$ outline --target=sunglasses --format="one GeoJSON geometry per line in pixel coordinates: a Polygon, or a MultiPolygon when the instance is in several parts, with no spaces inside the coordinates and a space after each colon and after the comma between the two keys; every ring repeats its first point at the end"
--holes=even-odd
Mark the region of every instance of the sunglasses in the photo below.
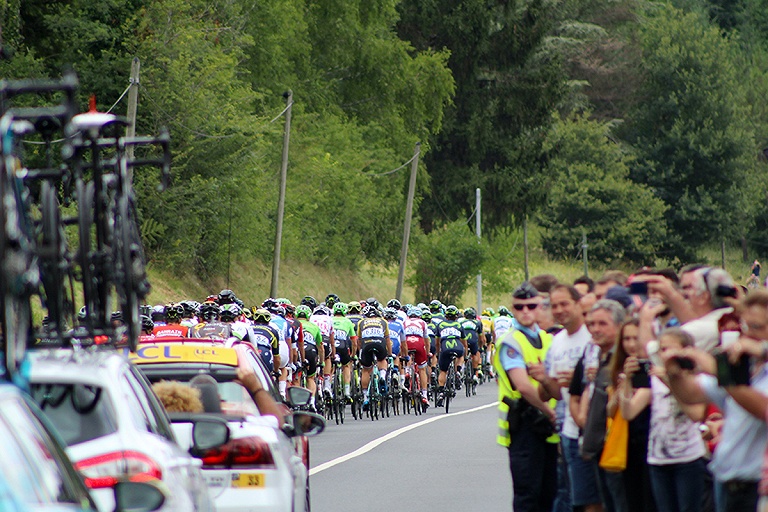
{"type": "Polygon", "coordinates": [[[518,311],[522,311],[525,307],[532,311],[536,309],[538,306],[538,304],[515,304],[514,303],[513,308],[518,311]]]}

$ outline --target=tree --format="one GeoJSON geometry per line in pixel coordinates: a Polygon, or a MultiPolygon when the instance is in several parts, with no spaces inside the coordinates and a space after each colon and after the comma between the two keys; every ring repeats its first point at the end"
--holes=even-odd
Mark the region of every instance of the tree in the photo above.
{"type": "Polygon", "coordinates": [[[552,155],[549,164],[558,178],[552,185],[548,203],[539,215],[540,223],[545,229],[542,239],[543,248],[551,255],[567,259],[575,255],[584,233],[588,236],[590,259],[609,264],[615,263],[654,264],[665,236],[664,205],[648,187],[634,183],[629,178],[629,167],[633,160],[622,147],[612,140],[610,123],[590,120],[586,115],[577,115],[555,123],[549,135],[545,147],[552,155]]]}
{"type": "Polygon", "coordinates": [[[433,299],[437,299],[446,304],[455,303],[469,286],[473,278],[479,271],[483,263],[485,251],[463,221],[455,221],[434,230],[427,235],[415,237],[412,251],[414,263],[413,272],[408,281],[416,288],[416,301],[428,302],[433,299]]]}
{"type": "Polygon", "coordinates": [[[691,259],[696,248],[714,239],[718,241],[735,226],[744,226],[759,200],[754,194],[761,189],[755,180],[755,150],[744,90],[736,64],[740,60],[738,46],[698,14],[682,12],[670,6],[658,4],[638,29],[639,41],[643,51],[642,65],[644,79],[639,88],[639,98],[628,118],[625,136],[638,149],[638,164],[631,175],[635,182],[647,184],[669,207],[665,215],[670,232],[669,249],[682,260],[691,259]]]}

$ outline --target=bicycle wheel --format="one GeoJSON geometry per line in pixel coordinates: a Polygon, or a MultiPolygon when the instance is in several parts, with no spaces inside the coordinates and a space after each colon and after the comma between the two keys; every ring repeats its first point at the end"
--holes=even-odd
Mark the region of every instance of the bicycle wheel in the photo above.
{"type": "Polygon", "coordinates": [[[455,392],[455,369],[451,361],[447,375],[446,383],[444,391],[445,410],[446,414],[449,412],[450,399],[454,396],[455,392]]]}
{"type": "Polygon", "coordinates": [[[360,419],[362,411],[360,407],[361,402],[358,402],[358,394],[361,394],[359,387],[359,383],[357,373],[357,371],[353,369],[351,376],[351,380],[350,393],[352,399],[350,405],[353,418],[356,420],[360,419]]]}
{"type": "Polygon", "coordinates": [[[76,182],[76,193],[78,205],[78,248],[77,259],[80,269],[83,292],[84,303],[87,311],[86,320],[87,325],[93,326],[92,321],[96,312],[94,308],[95,298],[93,271],[91,267],[91,230],[93,222],[93,183],[86,183],[81,179],[76,182]]]}
{"type": "Polygon", "coordinates": [[[129,198],[123,195],[118,201],[118,216],[115,222],[115,231],[117,235],[115,239],[115,266],[118,270],[117,275],[117,285],[120,307],[130,350],[135,352],[140,332],[139,300],[145,297],[148,290],[143,250],[138,229],[129,198]]]}
{"type": "Polygon", "coordinates": [[[48,334],[62,342],[62,334],[72,322],[71,310],[68,316],[65,310],[66,294],[64,288],[64,267],[66,267],[66,239],[61,222],[61,214],[55,188],[49,181],[43,181],[40,190],[40,208],[42,216],[42,238],[39,250],[40,255],[41,277],[45,294],[45,305],[48,310],[48,334]]]}

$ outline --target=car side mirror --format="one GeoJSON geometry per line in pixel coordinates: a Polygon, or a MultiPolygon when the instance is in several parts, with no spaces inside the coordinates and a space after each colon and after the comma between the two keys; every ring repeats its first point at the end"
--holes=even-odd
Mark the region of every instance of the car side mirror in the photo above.
{"type": "Polygon", "coordinates": [[[312,396],[312,392],[305,388],[297,386],[290,386],[286,391],[287,400],[290,405],[294,407],[300,407],[308,405],[312,396]]]}
{"type": "Polygon", "coordinates": [[[189,451],[192,456],[200,458],[207,451],[221,446],[227,443],[230,439],[231,434],[229,428],[227,420],[216,416],[186,413],[169,413],[169,417],[172,423],[192,423],[192,446],[189,451]]]}
{"type": "Polygon", "coordinates": [[[152,482],[139,482],[123,481],[117,483],[114,488],[115,504],[115,512],[150,512],[158,510],[166,502],[166,491],[163,490],[158,483],[152,482]]]}
{"type": "Polygon", "coordinates": [[[324,429],[326,424],[324,418],[318,414],[302,411],[295,411],[289,416],[289,420],[283,427],[283,432],[290,437],[303,436],[311,437],[320,434],[324,429]]]}

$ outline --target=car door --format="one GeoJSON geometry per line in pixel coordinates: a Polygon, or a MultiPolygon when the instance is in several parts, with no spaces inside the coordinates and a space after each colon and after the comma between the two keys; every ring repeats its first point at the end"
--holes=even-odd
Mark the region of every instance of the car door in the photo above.
{"type": "Polygon", "coordinates": [[[202,461],[191,456],[182,448],[178,444],[166,412],[152,389],[148,379],[135,366],[131,365],[128,370],[129,380],[134,391],[139,398],[141,403],[147,414],[153,432],[162,437],[170,444],[173,455],[173,466],[183,484],[189,491],[198,511],[210,510],[212,506],[202,474],[202,461]]]}

